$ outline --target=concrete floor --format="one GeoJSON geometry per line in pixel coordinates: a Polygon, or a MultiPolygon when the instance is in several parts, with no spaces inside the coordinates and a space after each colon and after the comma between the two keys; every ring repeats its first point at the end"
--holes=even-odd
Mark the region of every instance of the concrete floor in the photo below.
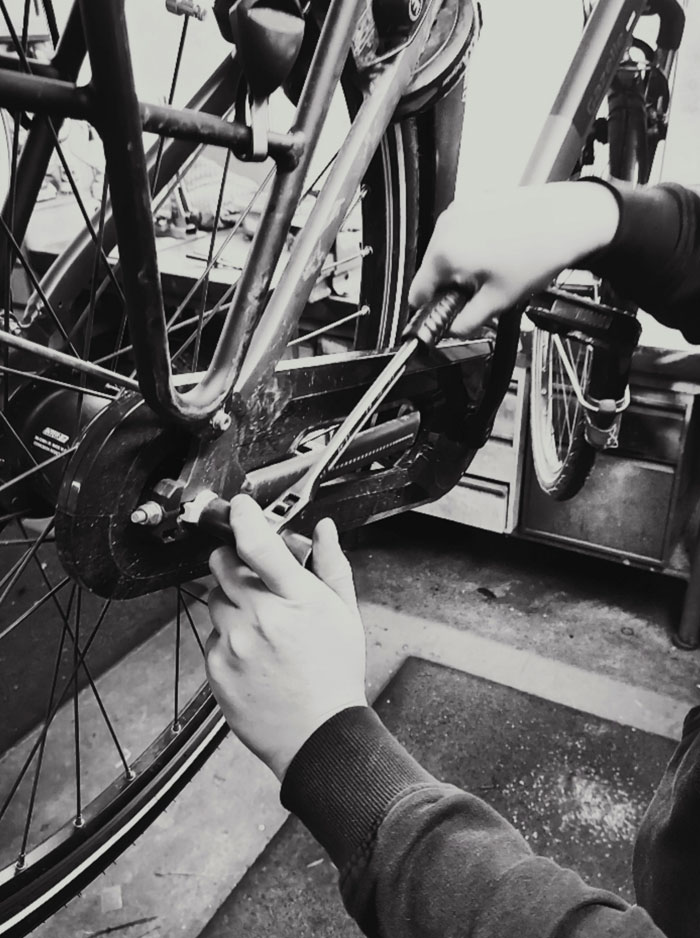
{"type": "MultiPolygon", "coordinates": [[[[361,542],[351,553],[368,637],[369,695],[374,698],[409,655],[422,658],[631,727],[671,738],[677,735],[687,707],[700,702],[700,652],[681,652],[672,646],[671,630],[684,588],[680,582],[520,541],[507,539],[418,514],[383,522],[362,533],[361,542]]],[[[42,938],[71,938],[123,931],[127,938],[196,937],[285,820],[273,776],[230,737],[170,809],[101,879],[35,933],[42,938]]],[[[139,673],[148,674],[150,656],[162,655],[163,632],[138,651],[139,673]]]]}

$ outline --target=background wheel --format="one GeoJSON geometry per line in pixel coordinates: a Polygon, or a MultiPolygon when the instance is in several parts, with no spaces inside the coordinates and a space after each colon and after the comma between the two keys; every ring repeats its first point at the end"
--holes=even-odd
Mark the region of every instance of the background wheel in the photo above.
{"type": "MultiPolygon", "coordinates": [[[[202,588],[184,585],[129,602],[97,599],[69,579],[56,553],[52,513],[65,459],[84,423],[117,393],[108,383],[95,386],[0,345],[0,707],[4,715],[0,736],[0,936],[26,934],[89,882],[137,836],[189,780],[226,733],[224,722],[203,682],[202,645],[208,622],[202,588]]],[[[62,182],[54,198],[41,203],[4,289],[4,327],[99,363],[119,374],[132,374],[130,345],[108,229],[108,181],[104,185],[99,154],[85,128],[77,128],[83,139],[82,162],[61,147],[62,182]],[[51,307],[38,312],[35,282],[43,277],[51,307]],[[57,257],[47,236],[57,233],[57,257]],[[79,241],[86,217],[92,230],[79,241]],[[66,233],[77,236],[65,249],[66,233]]],[[[414,121],[391,125],[346,218],[288,355],[295,357],[390,346],[396,342],[416,261],[418,220],[436,186],[421,170],[419,151],[434,152],[434,138],[421,136],[414,121]]],[[[180,191],[170,186],[176,172],[155,146],[161,221],[164,230],[162,274],[172,338],[171,353],[176,370],[195,370],[206,362],[236,277],[234,264],[246,254],[267,167],[241,165],[209,149],[200,159],[196,177],[184,178],[180,191]],[[212,231],[187,240],[187,199],[191,214],[209,212],[212,231]],[[198,254],[196,288],[177,265],[193,267],[188,254],[198,254]],[[167,251],[178,260],[168,268],[167,251]]],[[[335,153],[338,130],[347,124],[358,97],[349,85],[344,98],[338,94],[312,167],[296,224],[300,227],[335,153]]],[[[178,103],[177,74],[163,79],[178,103]]],[[[17,159],[10,166],[11,190],[17,192],[17,159]]],[[[290,108],[282,99],[272,109],[273,119],[290,108]]],[[[220,40],[215,50],[225,57],[229,51],[220,40]]],[[[176,19],[161,13],[169,29],[176,19]]]]}
{"type": "MultiPolygon", "coordinates": [[[[576,374],[584,397],[597,400],[622,398],[626,384],[626,374],[621,378],[619,368],[610,367],[612,356],[571,336],[555,341],[553,335],[535,326],[532,340],[530,407],[530,434],[533,463],[538,483],[543,491],[556,500],[569,500],[580,491],[593,467],[596,450],[588,441],[586,430],[589,417],[575,394],[563,362],[564,354],[576,374]]],[[[650,171],[646,139],[646,114],[643,95],[635,83],[630,87],[629,75],[623,84],[616,80],[608,96],[606,116],[598,120],[582,157],[582,164],[577,175],[583,176],[594,175],[643,183],[648,180],[650,171]]],[[[556,287],[616,306],[623,305],[606,285],[585,272],[568,271],[556,281],[556,287]]],[[[625,312],[633,313],[629,305],[624,305],[625,312]]]]}
{"type": "Polygon", "coordinates": [[[591,364],[594,351],[592,347],[569,337],[561,338],[537,327],[533,333],[532,350],[530,411],[531,448],[539,485],[545,493],[558,500],[569,498],[580,490],[592,468],[595,452],[585,439],[585,415],[565,369],[562,350],[575,371],[582,388],[589,388],[591,364]]]}

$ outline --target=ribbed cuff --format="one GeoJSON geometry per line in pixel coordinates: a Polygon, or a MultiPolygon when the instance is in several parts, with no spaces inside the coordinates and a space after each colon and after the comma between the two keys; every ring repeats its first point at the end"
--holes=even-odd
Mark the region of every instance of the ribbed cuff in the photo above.
{"type": "Polygon", "coordinates": [[[285,775],[280,796],[283,805],[298,817],[327,851],[335,864],[342,869],[360,847],[369,844],[393,800],[401,793],[415,785],[435,783],[435,779],[414,760],[384,726],[374,711],[367,707],[352,707],[333,716],[308,739],[293,759],[285,775]]]}
{"type": "Polygon", "coordinates": [[[605,187],[616,199],[620,214],[618,225],[614,237],[606,247],[590,254],[580,261],[580,265],[603,277],[621,277],[632,276],[650,263],[658,270],[673,262],[676,256],[681,229],[681,214],[678,203],[679,187],[670,184],[648,187],[635,187],[630,183],[616,180],[612,182],[593,177],[582,177],[579,181],[583,183],[593,183],[605,187]]]}

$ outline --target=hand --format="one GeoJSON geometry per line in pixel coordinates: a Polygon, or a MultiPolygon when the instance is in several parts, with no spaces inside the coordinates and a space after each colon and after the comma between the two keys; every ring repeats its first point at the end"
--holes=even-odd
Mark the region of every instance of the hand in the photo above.
{"type": "Polygon", "coordinates": [[[210,557],[210,567],[219,585],[210,595],[209,608],[213,629],[206,646],[206,664],[210,686],[233,732],[282,779],[292,758],[314,731],[334,714],[350,706],[365,706],[365,635],[357,607],[351,569],[339,545],[335,525],[328,518],[320,522],[313,535],[313,572],[303,568],[294,558],[280,537],[274,534],[258,505],[249,496],[239,495],[232,499],[230,520],[238,551],[222,546],[210,557]]]}
{"type": "Polygon", "coordinates": [[[481,288],[454,321],[451,331],[454,335],[466,337],[499,313],[547,285],[556,275],[591,252],[607,246],[614,236],[619,220],[619,210],[614,194],[598,183],[565,182],[500,191],[483,191],[453,204],[439,217],[421,266],[414,279],[409,295],[409,304],[416,309],[429,301],[440,287],[463,284],[475,276],[481,288]]]}

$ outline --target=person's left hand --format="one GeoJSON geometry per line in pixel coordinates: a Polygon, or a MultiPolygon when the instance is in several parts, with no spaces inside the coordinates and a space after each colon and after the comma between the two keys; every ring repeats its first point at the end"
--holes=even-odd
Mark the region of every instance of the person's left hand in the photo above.
{"type": "Polygon", "coordinates": [[[365,706],[365,637],[356,602],[351,569],[339,545],[335,526],[328,518],[319,523],[313,535],[313,572],[303,568],[269,525],[259,506],[249,496],[239,495],[232,499],[230,520],[237,544],[236,553],[229,547],[218,548],[210,557],[210,567],[219,584],[210,594],[209,607],[213,628],[206,647],[207,673],[212,690],[233,732],[282,779],[292,758],[314,731],[333,715],[350,706],[365,706]]]}

